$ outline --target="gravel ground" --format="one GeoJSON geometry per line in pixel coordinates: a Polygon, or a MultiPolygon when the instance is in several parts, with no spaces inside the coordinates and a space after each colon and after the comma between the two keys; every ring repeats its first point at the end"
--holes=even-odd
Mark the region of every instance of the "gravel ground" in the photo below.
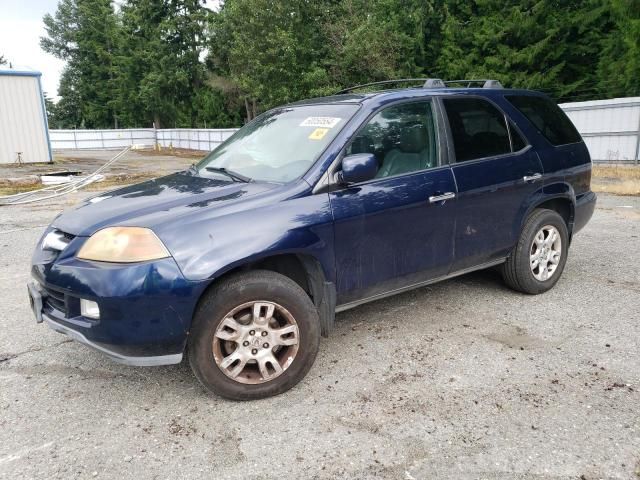
{"type": "MultiPolygon", "coordinates": [[[[494,272],[479,272],[377,302],[338,315],[336,332],[322,342],[317,362],[305,380],[290,392],[275,398],[247,403],[233,403],[205,393],[186,366],[139,368],[121,366],[33,321],[26,297],[30,253],[43,227],[62,206],[0,207],[1,290],[6,298],[0,306],[0,478],[134,478],[138,479],[195,478],[265,479],[269,478],[512,479],[637,479],[640,475],[640,362],[638,351],[640,327],[640,197],[601,196],[592,222],[575,238],[563,278],[551,292],[533,298],[508,291],[494,272]]],[[[79,197],[65,198],[68,205],[79,197]]]]}

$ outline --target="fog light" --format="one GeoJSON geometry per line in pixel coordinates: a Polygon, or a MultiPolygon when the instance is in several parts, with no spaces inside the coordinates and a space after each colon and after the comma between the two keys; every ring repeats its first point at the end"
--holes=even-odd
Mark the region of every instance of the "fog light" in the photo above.
{"type": "Polygon", "coordinates": [[[88,318],[95,319],[100,319],[100,312],[99,307],[97,303],[89,300],[81,299],[80,301],[81,311],[81,315],[88,318]]]}

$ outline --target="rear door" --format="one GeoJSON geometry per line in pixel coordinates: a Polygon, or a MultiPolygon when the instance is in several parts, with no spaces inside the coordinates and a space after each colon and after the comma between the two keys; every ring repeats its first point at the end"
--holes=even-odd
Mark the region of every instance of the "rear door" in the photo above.
{"type": "Polygon", "coordinates": [[[515,126],[496,105],[484,98],[466,96],[446,98],[442,100],[449,124],[453,155],[452,168],[458,189],[455,240],[455,253],[451,271],[458,271],[499,260],[507,255],[516,243],[528,198],[542,187],[542,166],[538,157],[515,126]]]}
{"type": "Polygon", "coordinates": [[[342,187],[330,193],[331,206],[334,217],[338,304],[342,305],[410,286],[447,273],[452,262],[455,216],[455,184],[450,167],[442,162],[433,105],[430,99],[388,106],[374,115],[347,146],[345,154],[374,153],[380,163],[377,178],[366,182],[342,187]],[[446,199],[437,199],[446,194],[446,199]]]}

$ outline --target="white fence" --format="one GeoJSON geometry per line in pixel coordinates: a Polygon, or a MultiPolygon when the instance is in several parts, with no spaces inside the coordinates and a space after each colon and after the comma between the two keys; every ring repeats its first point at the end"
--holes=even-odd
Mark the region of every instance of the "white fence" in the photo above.
{"type": "Polygon", "coordinates": [[[560,106],[570,118],[584,139],[594,162],[603,163],[627,163],[638,164],[640,159],[640,97],[630,97],[605,100],[560,104],[560,106]]]}
{"type": "MultiPolygon", "coordinates": [[[[614,99],[561,104],[561,107],[571,119],[584,139],[595,163],[640,163],[640,97],[614,99]]],[[[50,130],[52,149],[114,149],[132,145],[152,146],[158,144],[163,147],[170,147],[210,151],[234,133],[236,129],[128,129],[124,130],[50,130]]]]}
{"type": "Polygon", "coordinates": [[[238,129],[144,129],[78,130],[50,130],[50,138],[53,150],[60,150],[71,149],[75,150],[90,149],[117,149],[135,145],[151,147],[158,144],[162,147],[171,147],[208,151],[212,150],[234,133],[238,129]]]}

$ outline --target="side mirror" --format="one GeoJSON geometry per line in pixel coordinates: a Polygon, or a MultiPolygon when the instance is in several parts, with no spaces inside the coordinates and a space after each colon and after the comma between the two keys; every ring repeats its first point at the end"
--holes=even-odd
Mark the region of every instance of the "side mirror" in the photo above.
{"type": "Polygon", "coordinates": [[[345,184],[357,183],[369,180],[375,178],[378,170],[378,163],[374,155],[369,153],[362,153],[346,156],[342,161],[342,168],[338,175],[338,181],[345,184]]]}

